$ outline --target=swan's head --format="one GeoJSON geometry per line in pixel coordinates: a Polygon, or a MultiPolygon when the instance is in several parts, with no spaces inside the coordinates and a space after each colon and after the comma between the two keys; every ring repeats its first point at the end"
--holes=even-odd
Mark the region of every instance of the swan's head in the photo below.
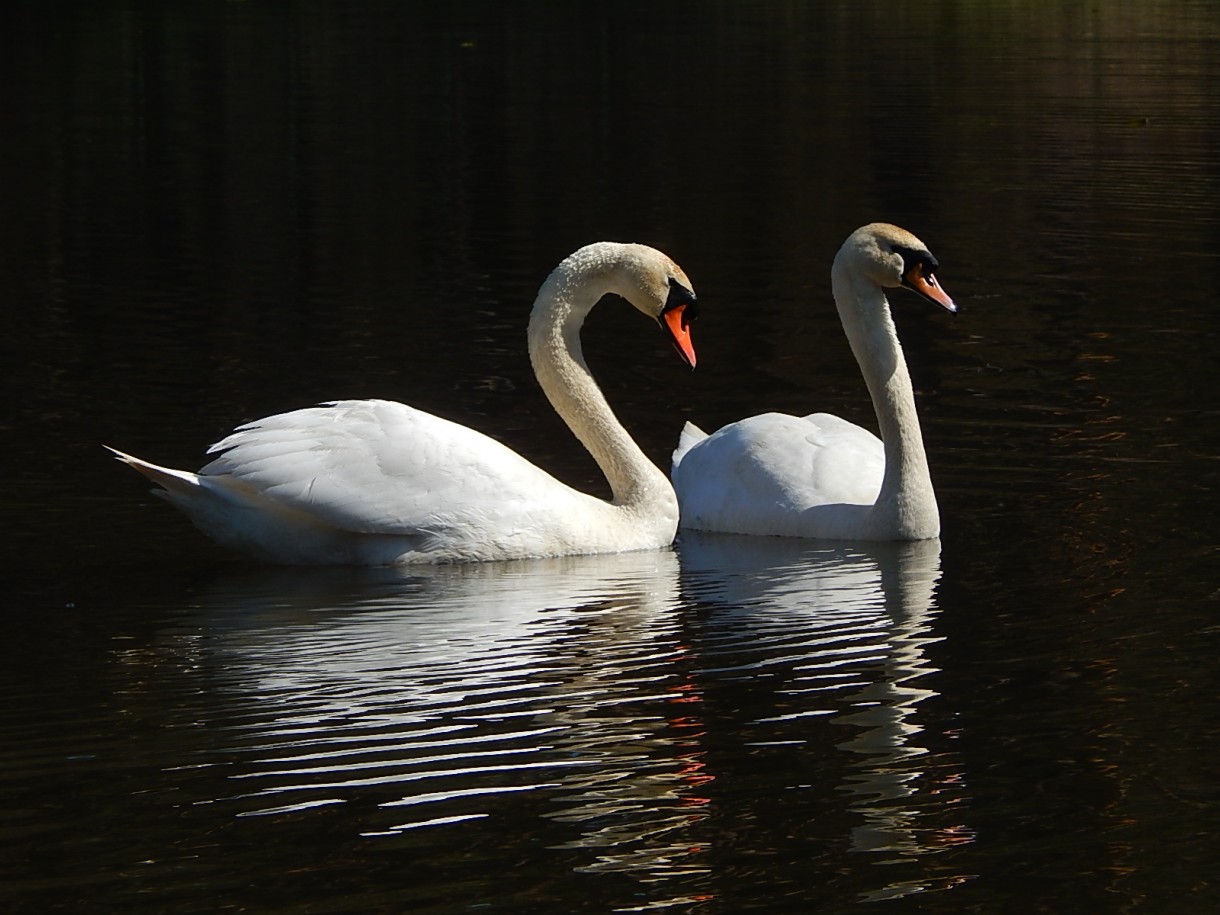
{"type": "Polygon", "coordinates": [[[573,337],[567,344],[579,348],[578,332],[589,310],[607,293],[613,293],[627,300],[637,309],[658,322],[685,362],[693,368],[697,362],[689,328],[697,313],[696,297],[689,279],[683,270],[665,254],[646,245],[611,242],[597,242],[579,249],[560,263],[543,284],[531,316],[531,341],[541,329],[559,319],[573,337]]]}
{"type": "Polygon", "coordinates": [[[951,312],[957,312],[957,306],[939,283],[935,275],[938,263],[925,244],[908,231],[887,223],[872,223],[858,229],[847,239],[835,259],[835,269],[843,267],[885,288],[901,286],[910,289],[929,301],[951,312]]]}
{"type": "Polygon", "coordinates": [[[691,335],[690,323],[698,316],[698,306],[691,282],[681,267],[661,251],[642,244],[614,245],[616,256],[609,261],[609,290],[626,299],[640,311],[658,322],[683,360],[693,369],[696,364],[696,356],[691,335]]]}

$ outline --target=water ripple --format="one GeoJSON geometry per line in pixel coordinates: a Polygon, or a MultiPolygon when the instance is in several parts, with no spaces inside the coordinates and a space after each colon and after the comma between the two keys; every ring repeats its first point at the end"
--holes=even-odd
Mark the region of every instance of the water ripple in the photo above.
{"type": "Polygon", "coordinates": [[[862,850],[921,854],[941,803],[927,794],[914,708],[933,693],[919,683],[930,671],[923,657],[939,564],[939,544],[840,547],[756,538],[685,536],[675,552],[420,570],[310,573],[243,570],[221,577],[131,665],[178,663],[186,700],[169,716],[184,747],[161,770],[176,782],[177,803],[240,821],[282,824],[325,818],[369,842],[420,833],[491,836],[500,828],[527,829],[580,873],[618,872],[653,881],[709,875],[742,781],[718,748],[736,745],[766,774],[765,796],[799,798],[846,792],[858,821],[851,841],[862,850]]]}

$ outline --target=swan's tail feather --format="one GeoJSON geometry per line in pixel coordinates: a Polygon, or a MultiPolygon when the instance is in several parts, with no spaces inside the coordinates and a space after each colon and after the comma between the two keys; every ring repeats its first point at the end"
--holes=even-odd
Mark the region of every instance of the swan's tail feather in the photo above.
{"type": "Polygon", "coordinates": [[[118,460],[128,465],[162,488],[165,492],[153,491],[160,495],[167,497],[174,495],[188,497],[196,494],[201,486],[198,476],[194,473],[162,467],[135,457],[108,446],[103,446],[113,453],[118,460]]]}
{"type": "Polygon", "coordinates": [[[676,471],[683,458],[691,448],[708,437],[704,431],[692,423],[686,422],[680,434],[679,443],[672,456],[672,470],[676,471]]]}

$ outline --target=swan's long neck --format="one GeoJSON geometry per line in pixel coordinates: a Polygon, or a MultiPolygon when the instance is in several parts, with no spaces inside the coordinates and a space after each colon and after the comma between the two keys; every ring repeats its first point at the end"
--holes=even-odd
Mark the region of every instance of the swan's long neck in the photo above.
{"type": "Polygon", "coordinates": [[[841,321],[868,388],[877,418],[885,454],[885,470],[881,489],[870,514],[870,525],[886,536],[905,540],[932,537],[939,534],[939,515],[929,471],[911,380],[884,292],[878,285],[836,263],[832,272],[832,286],[841,321]]]}
{"type": "Polygon", "coordinates": [[[575,254],[558,267],[542,286],[532,312],[528,331],[530,356],[536,376],[552,406],[595,460],[612,488],[613,504],[629,512],[646,510],[653,514],[659,506],[671,504],[676,525],[677,503],[671,485],[661,471],[645,455],[618,420],[590,372],[583,356],[579,334],[587,315],[605,293],[614,291],[604,270],[596,264],[583,264],[575,254]]]}

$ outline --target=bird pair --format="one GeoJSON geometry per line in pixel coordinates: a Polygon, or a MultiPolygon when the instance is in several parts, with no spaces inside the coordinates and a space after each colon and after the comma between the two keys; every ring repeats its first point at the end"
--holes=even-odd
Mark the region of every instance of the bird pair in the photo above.
{"type": "Polygon", "coordinates": [[[604,472],[613,493],[609,503],[573,489],[484,434],[402,404],[379,400],[338,401],[266,418],[240,427],[208,450],[217,456],[197,473],[164,468],[115,450],[117,456],[160,486],[158,492],[219,543],[257,559],[281,563],[374,565],[494,560],[654,549],[670,545],[679,527],[746,534],[856,540],[919,540],[938,536],[940,526],[909,375],[883,290],[903,285],[951,312],[957,308],[935,279],[936,260],[918,238],[893,225],[873,223],[851,234],[834,259],[831,274],[835,304],[876,410],[882,438],[831,414],[792,417],[771,412],[733,423],[710,435],[687,423],[673,456],[672,485],[619,423],[583,358],[579,332],[590,310],[607,293],[617,294],[660,324],[687,365],[697,361],[689,329],[697,309],[692,285],[683,270],[664,254],[644,245],[600,242],[567,256],[543,283],[531,313],[527,338],[532,365],[547,398],[604,472]]]}

